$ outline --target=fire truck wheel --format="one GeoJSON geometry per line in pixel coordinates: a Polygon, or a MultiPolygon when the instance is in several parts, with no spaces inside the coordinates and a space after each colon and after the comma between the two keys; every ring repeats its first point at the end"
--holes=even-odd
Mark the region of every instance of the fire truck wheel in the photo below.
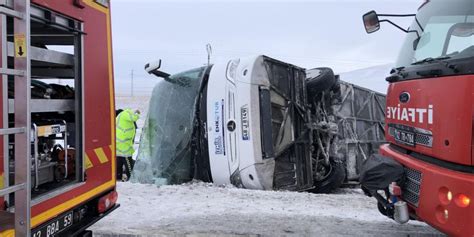
{"type": "Polygon", "coordinates": [[[312,98],[321,92],[329,89],[335,85],[337,81],[337,80],[331,68],[320,67],[322,68],[317,68],[311,69],[306,71],[307,75],[306,76],[306,81],[307,93],[309,98],[312,98]]]}
{"type": "Polygon", "coordinates": [[[330,159],[330,164],[331,166],[328,172],[329,172],[323,179],[318,181],[314,181],[315,188],[308,190],[309,192],[318,193],[330,193],[334,191],[341,186],[344,181],[346,177],[346,172],[344,164],[342,161],[337,161],[334,159],[330,159]]]}

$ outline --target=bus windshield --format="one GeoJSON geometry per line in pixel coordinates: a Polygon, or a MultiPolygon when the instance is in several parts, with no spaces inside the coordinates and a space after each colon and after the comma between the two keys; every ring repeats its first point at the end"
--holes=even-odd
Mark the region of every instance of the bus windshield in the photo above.
{"type": "Polygon", "coordinates": [[[426,3],[419,11],[417,15],[418,23],[415,19],[409,30],[415,30],[419,32],[420,38],[414,33],[408,34],[397,61],[396,67],[406,67],[418,63],[432,59],[467,58],[474,56],[474,1],[470,0],[454,0],[450,1],[438,0],[433,0],[426,3]]]}
{"type": "Polygon", "coordinates": [[[180,183],[190,181],[193,177],[193,165],[191,145],[190,144],[194,128],[195,110],[200,88],[208,67],[202,67],[170,76],[156,85],[153,91],[149,106],[148,116],[143,129],[141,137],[137,160],[132,176],[132,181],[143,183],[150,183],[160,185],[180,183]]]}

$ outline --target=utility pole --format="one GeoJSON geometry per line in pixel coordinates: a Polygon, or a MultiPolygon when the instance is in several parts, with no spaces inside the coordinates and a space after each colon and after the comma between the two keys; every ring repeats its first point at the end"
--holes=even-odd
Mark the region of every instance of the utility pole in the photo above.
{"type": "Polygon", "coordinates": [[[207,56],[207,61],[208,59],[207,63],[208,67],[210,65],[210,61],[212,52],[212,47],[210,43],[209,42],[206,46],[207,56]]]}
{"type": "Polygon", "coordinates": [[[132,68],[131,73],[131,97],[134,97],[134,71],[132,68]]]}

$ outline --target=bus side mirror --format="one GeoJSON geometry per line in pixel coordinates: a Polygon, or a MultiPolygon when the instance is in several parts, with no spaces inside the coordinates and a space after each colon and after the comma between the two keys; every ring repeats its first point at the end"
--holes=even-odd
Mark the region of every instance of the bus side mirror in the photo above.
{"type": "Polygon", "coordinates": [[[161,67],[161,59],[155,62],[151,62],[146,64],[145,66],[145,70],[147,73],[152,74],[158,77],[167,78],[171,75],[169,74],[159,70],[161,67]]]}
{"type": "Polygon", "coordinates": [[[368,34],[373,33],[379,30],[380,28],[380,22],[377,14],[375,11],[371,11],[363,15],[363,20],[366,31],[368,34]]]}

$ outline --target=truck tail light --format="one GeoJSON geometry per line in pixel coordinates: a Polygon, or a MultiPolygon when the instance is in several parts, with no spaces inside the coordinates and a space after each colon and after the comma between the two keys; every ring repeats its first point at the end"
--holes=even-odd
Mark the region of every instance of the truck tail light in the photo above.
{"type": "Polygon", "coordinates": [[[457,196],[455,200],[455,203],[460,207],[468,207],[470,204],[470,199],[467,195],[461,194],[457,195],[457,196]]]}
{"type": "Polygon", "coordinates": [[[99,199],[98,204],[98,211],[99,213],[103,213],[108,210],[116,204],[118,198],[118,194],[116,191],[112,191],[99,199]]]}

